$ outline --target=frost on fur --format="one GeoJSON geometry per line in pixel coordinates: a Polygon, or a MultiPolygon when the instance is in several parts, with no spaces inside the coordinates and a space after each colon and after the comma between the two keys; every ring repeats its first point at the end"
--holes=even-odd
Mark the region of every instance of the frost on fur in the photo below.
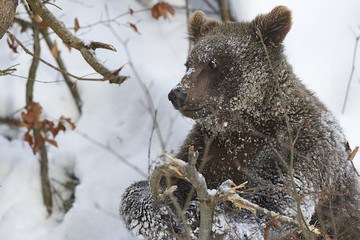
{"type": "MultiPolygon", "coordinates": [[[[238,193],[242,203],[246,202],[265,210],[254,213],[251,209],[243,206],[239,209],[237,201],[222,202],[215,206],[212,233],[214,238],[227,239],[248,239],[315,238],[317,233],[324,238],[360,239],[359,186],[358,180],[348,159],[350,151],[346,146],[346,140],[339,125],[327,108],[301,82],[295,75],[283,52],[282,42],[291,28],[291,12],[284,6],[275,7],[269,14],[260,15],[250,22],[230,22],[222,23],[207,18],[203,12],[195,12],[189,23],[189,38],[191,42],[191,50],[186,63],[187,70],[182,80],[169,94],[169,99],[177,110],[187,117],[195,119],[196,123],[181,147],[175,158],[188,162],[188,147],[192,145],[199,154],[195,166],[204,178],[208,189],[217,189],[229,179],[237,185],[247,182],[246,186],[238,193]],[[280,223],[275,216],[281,216],[295,221],[296,225],[280,223]],[[269,216],[267,211],[275,214],[269,216]]],[[[153,201],[148,182],[135,183],[126,190],[121,207],[121,213],[128,227],[144,238],[151,239],[155,231],[161,231],[168,236],[185,236],[184,221],[180,219],[176,209],[185,207],[185,215],[190,227],[192,237],[198,234],[200,206],[203,200],[198,193],[190,189],[194,182],[172,175],[170,178],[162,178],[161,183],[165,189],[175,185],[178,189],[172,193],[177,203],[169,200],[159,204],[153,201]],[[150,224],[147,219],[152,219],[160,229],[152,228],[151,233],[147,232],[150,224]],[[168,212],[162,212],[163,206],[168,212]]]]}

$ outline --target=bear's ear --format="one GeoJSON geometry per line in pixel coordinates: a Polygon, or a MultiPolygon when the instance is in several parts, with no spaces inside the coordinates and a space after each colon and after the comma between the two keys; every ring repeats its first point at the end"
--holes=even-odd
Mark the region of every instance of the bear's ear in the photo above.
{"type": "Polygon", "coordinates": [[[210,30],[219,24],[220,23],[216,20],[211,18],[207,18],[203,11],[195,11],[189,21],[188,28],[189,39],[192,44],[196,44],[196,43],[200,38],[200,37],[204,35],[210,30]]]}
{"type": "Polygon", "coordinates": [[[276,6],[270,13],[257,16],[252,22],[255,32],[258,36],[260,33],[266,45],[267,44],[272,43],[278,45],[284,40],[287,34],[290,30],[292,23],[292,18],[291,11],[287,7],[283,6],[276,6]]]}

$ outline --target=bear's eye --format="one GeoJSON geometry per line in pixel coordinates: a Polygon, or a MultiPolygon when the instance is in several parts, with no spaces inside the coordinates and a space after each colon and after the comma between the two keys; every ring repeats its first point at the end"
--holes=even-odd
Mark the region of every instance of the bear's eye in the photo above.
{"type": "Polygon", "coordinates": [[[214,59],[215,60],[211,60],[209,63],[209,67],[212,69],[216,69],[219,65],[218,62],[214,59]]]}

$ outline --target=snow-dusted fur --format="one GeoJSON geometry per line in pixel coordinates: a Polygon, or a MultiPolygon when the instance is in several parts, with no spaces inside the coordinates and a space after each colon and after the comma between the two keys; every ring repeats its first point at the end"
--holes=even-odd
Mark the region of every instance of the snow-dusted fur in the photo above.
{"type": "MultiPolygon", "coordinates": [[[[227,179],[231,179],[237,184],[248,182],[241,196],[264,208],[295,219],[299,216],[296,199],[297,195],[305,223],[313,225],[321,231],[323,236],[345,239],[360,239],[359,188],[358,180],[348,158],[350,151],[346,144],[346,140],[337,122],[327,109],[299,80],[294,74],[284,55],[282,42],[291,27],[291,13],[285,6],[275,7],[269,14],[257,16],[252,22],[234,22],[220,23],[213,19],[209,19],[201,12],[195,12],[189,23],[189,40],[193,47],[186,63],[187,72],[177,87],[170,92],[169,97],[175,107],[185,116],[196,119],[196,123],[176,157],[185,161],[187,160],[189,145],[193,145],[200,153],[198,168],[206,179],[209,188],[216,188],[227,179]],[[290,178],[291,154],[290,133],[294,142],[293,167],[294,179],[290,178]],[[285,104],[281,100],[276,81],[278,81],[285,104]],[[287,126],[284,115],[285,111],[288,117],[290,130],[287,126]],[[296,195],[293,190],[292,179],[295,184],[296,195]],[[266,44],[267,54],[262,44],[266,44]],[[272,65],[271,69],[268,56],[272,65]]],[[[138,235],[146,239],[160,239],[165,236],[183,235],[183,227],[171,207],[155,205],[151,200],[148,182],[141,182],[130,186],[123,196],[120,212],[128,227],[138,235]]],[[[269,239],[294,238],[299,235],[300,229],[283,226],[278,229],[272,220],[262,216],[255,217],[243,210],[237,210],[228,205],[218,207],[215,217],[214,226],[215,238],[223,239],[263,239],[266,235],[269,239]]],[[[176,182],[179,190],[175,192],[180,204],[184,206],[190,187],[187,182],[180,180],[176,182]]],[[[191,228],[196,236],[196,214],[189,214],[191,228]]]]}

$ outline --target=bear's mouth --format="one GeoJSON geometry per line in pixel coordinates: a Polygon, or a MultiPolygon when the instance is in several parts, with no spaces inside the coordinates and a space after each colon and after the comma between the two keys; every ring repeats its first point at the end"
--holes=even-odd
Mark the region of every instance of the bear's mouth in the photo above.
{"type": "Polygon", "coordinates": [[[197,119],[202,117],[204,114],[206,108],[204,107],[207,107],[202,105],[200,106],[186,106],[186,105],[178,109],[181,113],[183,116],[188,117],[193,119],[197,119]]]}
{"type": "Polygon", "coordinates": [[[197,112],[203,109],[205,107],[202,105],[185,105],[181,107],[178,110],[182,112],[197,112]]]}
{"type": "Polygon", "coordinates": [[[202,108],[203,110],[203,106],[198,106],[200,107],[184,107],[180,108],[180,111],[183,112],[196,112],[201,110],[202,108]]]}

